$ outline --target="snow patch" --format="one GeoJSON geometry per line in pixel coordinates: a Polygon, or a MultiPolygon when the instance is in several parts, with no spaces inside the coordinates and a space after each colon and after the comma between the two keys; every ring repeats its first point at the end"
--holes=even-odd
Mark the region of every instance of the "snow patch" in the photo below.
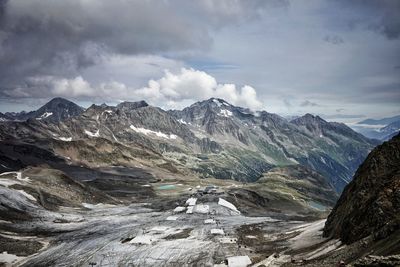
{"type": "Polygon", "coordinates": [[[217,99],[213,99],[213,101],[216,105],[217,104],[218,107],[221,107],[222,105],[222,103],[218,100],[217,99]]]}
{"type": "Polygon", "coordinates": [[[189,206],[187,209],[186,213],[188,214],[192,214],[193,212],[194,206],[189,206]]]}
{"type": "Polygon", "coordinates": [[[233,113],[230,111],[225,109],[221,109],[220,111],[220,115],[225,116],[223,117],[228,117],[232,116],[233,113]]]}
{"type": "Polygon", "coordinates": [[[44,113],[39,117],[35,119],[40,120],[47,118],[52,115],[54,114],[51,112],[46,112],[44,113]]]}
{"type": "Polygon", "coordinates": [[[85,134],[91,137],[99,137],[99,130],[98,130],[94,133],[87,130],[84,130],[85,134]]]}
{"type": "Polygon", "coordinates": [[[139,127],[135,127],[134,125],[130,125],[130,128],[134,131],[141,134],[148,135],[154,135],[161,138],[170,139],[177,139],[177,135],[172,134],[168,134],[170,135],[158,131],[158,132],[151,130],[139,127]]]}
{"type": "Polygon", "coordinates": [[[219,242],[225,244],[233,244],[237,243],[237,239],[232,237],[223,237],[219,239],[219,242]]]}
{"type": "Polygon", "coordinates": [[[223,229],[211,229],[211,234],[216,235],[224,235],[224,233],[223,229]]]}
{"type": "Polygon", "coordinates": [[[195,205],[193,211],[196,213],[200,213],[204,214],[209,212],[209,205],[197,204],[199,205],[195,205]]]}
{"type": "MultiPolygon", "coordinates": [[[[0,262],[8,264],[12,264],[10,265],[12,266],[20,260],[24,258],[25,257],[20,257],[13,254],[9,254],[5,251],[0,254],[0,262]]],[[[9,265],[4,265],[7,266],[9,265]]]]}
{"type": "Polygon", "coordinates": [[[189,123],[183,120],[184,119],[179,119],[178,121],[179,123],[187,125],[188,123],[190,125],[192,123],[189,123]]]}
{"type": "Polygon", "coordinates": [[[164,226],[156,226],[152,228],[151,227],[150,231],[158,233],[162,233],[168,230],[168,227],[164,226]]]}
{"type": "Polygon", "coordinates": [[[59,140],[63,141],[68,142],[72,141],[72,137],[59,137],[59,140]]]}
{"type": "Polygon", "coordinates": [[[37,201],[36,200],[33,196],[26,192],[22,190],[15,190],[18,192],[23,195],[27,198],[33,201],[37,201]]]}
{"type": "Polygon", "coordinates": [[[186,207],[183,207],[179,206],[175,208],[173,212],[177,213],[182,212],[186,210],[186,207]]]}
{"type": "Polygon", "coordinates": [[[234,256],[232,257],[228,257],[227,259],[228,263],[228,267],[245,267],[251,264],[252,263],[249,257],[247,256],[234,256]]]}
{"type": "Polygon", "coordinates": [[[89,209],[92,209],[101,208],[103,209],[113,207],[116,205],[108,204],[98,203],[98,204],[82,203],[82,206],[89,209]]]}
{"type": "Polygon", "coordinates": [[[231,203],[221,198],[219,198],[218,204],[225,207],[230,209],[240,214],[240,212],[241,211],[237,210],[236,206],[235,206],[231,203]]]}
{"type": "Polygon", "coordinates": [[[4,179],[0,179],[0,185],[7,187],[9,187],[11,185],[18,184],[22,184],[19,182],[14,180],[4,179]]]}
{"type": "Polygon", "coordinates": [[[139,235],[141,236],[137,236],[128,243],[133,244],[143,244],[150,245],[152,242],[157,240],[158,239],[151,235],[139,235]]]}
{"type": "Polygon", "coordinates": [[[168,221],[176,221],[178,218],[178,216],[170,216],[165,219],[168,221]]]}
{"type": "Polygon", "coordinates": [[[16,179],[20,181],[26,182],[30,182],[31,180],[30,181],[29,177],[22,178],[22,172],[3,172],[5,173],[1,173],[0,176],[8,175],[10,174],[14,174],[16,175],[16,179]]]}
{"type": "Polygon", "coordinates": [[[187,198],[186,204],[190,206],[194,206],[196,204],[197,200],[197,198],[189,198],[188,200],[187,198]]]}

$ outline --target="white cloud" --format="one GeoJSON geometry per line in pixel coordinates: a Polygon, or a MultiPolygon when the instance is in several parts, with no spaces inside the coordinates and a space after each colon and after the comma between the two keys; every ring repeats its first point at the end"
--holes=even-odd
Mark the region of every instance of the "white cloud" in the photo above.
{"type": "Polygon", "coordinates": [[[195,101],[207,99],[213,97],[222,98],[235,105],[239,105],[253,109],[258,109],[262,107],[262,103],[257,98],[257,94],[255,89],[247,85],[239,89],[237,89],[235,84],[218,84],[214,77],[202,71],[191,69],[182,68],[180,72],[175,74],[168,71],[166,71],[164,77],[158,80],[150,80],[147,86],[135,91],[137,95],[154,100],[166,100],[170,103],[191,100],[195,101]]]}
{"type": "Polygon", "coordinates": [[[176,74],[166,70],[164,76],[157,80],[149,80],[147,86],[140,88],[136,88],[117,81],[103,82],[96,85],[89,82],[80,76],[70,79],[46,76],[31,78],[29,86],[24,89],[19,88],[18,93],[34,97],[34,95],[29,95],[29,89],[33,87],[45,89],[50,96],[59,96],[76,99],[105,100],[112,102],[118,102],[122,100],[135,101],[143,99],[155,105],[167,108],[180,108],[193,102],[208,99],[212,97],[216,97],[224,99],[232,104],[250,108],[254,110],[262,108],[262,103],[258,100],[256,91],[253,87],[246,85],[238,89],[235,84],[219,84],[214,77],[202,71],[192,69],[182,68],[176,74]]]}
{"type": "Polygon", "coordinates": [[[72,97],[87,96],[93,96],[96,92],[96,90],[92,88],[90,84],[80,76],[75,77],[77,78],[71,79],[66,79],[54,80],[52,81],[53,85],[52,93],[55,95],[60,95],[72,97]]]}

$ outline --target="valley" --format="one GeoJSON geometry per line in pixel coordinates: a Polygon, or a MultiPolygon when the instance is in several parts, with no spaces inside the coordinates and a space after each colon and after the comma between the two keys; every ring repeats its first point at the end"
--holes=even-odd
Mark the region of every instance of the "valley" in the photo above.
{"type": "MultiPolygon", "coordinates": [[[[234,183],[220,182],[215,193],[202,194],[197,191],[206,187],[203,182],[196,185],[197,189],[188,190],[195,182],[174,180],[176,187],[164,188],[158,183],[152,183],[150,188],[156,192],[154,197],[150,198],[149,192],[141,192],[149,198],[140,202],[122,201],[118,203],[114,198],[106,198],[100,193],[97,199],[90,198],[82,199],[69,188],[67,192],[62,192],[63,182],[59,182],[53,191],[47,191],[43,184],[39,187],[53,195],[58,194],[58,206],[47,206],[33,191],[33,181],[37,181],[35,175],[46,176],[42,171],[51,172],[53,170],[29,169],[21,173],[1,173],[1,184],[7,186],[2,189],[1,201],[8,204],[8,219],[3,212],[2,218],[8,220],[0,222],[3,237],[14,241],[7,254],[18,255],[11,263],[26,266],[87,266],[94,262],[101,266],[174,266],[178,265],[189,266],[224,266],[226,260],[241,256],[247,257],[254,263],[265,260],[273,262],[287,262],[291,257],[286,254],[283,258],[265,257],[292,249],[299,249],[310,244],[301,244],[295,237],[314,227],[313,234],[308,241],[314,244],[325,241],[319,235],[324,220],[310,223],[319,216],[319,211],[310,209],[306,214],[294,212],[288,214],[265,208],[263,216],[248,216],[254,213],[259,202],[254,199],[231,201],[239,204],[240,211],[229,201],[236,196],[228,194],[232,189],[240,186],[234,183]],[[32,250],[30,255],[20,256],[27,253],[26,246],[32,250]],[[70,194],[66,199],[62,196],[66,194],[70,194]],[[9,220],[14,221],[11,225],[9,220]]],[[[307,255],[299,254],[298,259],[305,259],[307,255]]],[[[131,193],[138,192],[134,189],[126,189],[131,193]]],[[[148,188],[145,180],[141,186],[148,188]]]]}

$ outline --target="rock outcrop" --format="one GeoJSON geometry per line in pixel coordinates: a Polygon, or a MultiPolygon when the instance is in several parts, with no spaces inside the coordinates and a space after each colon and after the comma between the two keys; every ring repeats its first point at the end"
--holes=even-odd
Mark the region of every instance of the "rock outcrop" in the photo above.
{"type": "Polygon", "coordinates": [[[364,162],[357,171],[353,179],[344,190],[339,200],[327,220],[324,230],[324,235],[329,237],[340,238],[344,243],[349,244],[371,235],[377,240],[389,237],[394,232],[400,230],[400,134],[376,148],[372,151],[364,162]]]}

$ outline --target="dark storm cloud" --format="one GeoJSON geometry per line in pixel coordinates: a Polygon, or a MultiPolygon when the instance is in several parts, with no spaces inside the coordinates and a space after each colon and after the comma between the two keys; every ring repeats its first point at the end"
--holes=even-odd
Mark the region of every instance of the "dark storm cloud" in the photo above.
{"type": "Polygon", "coordinates": [[[0,0],[0,25],[1,25],[4,18],[6,5],[7,0],[0,0]]]}
{"type": "Polygon", "coordinates": [[[128,55],[174,53],[179,53],[192,50],[207,50],[212,43],[211,30],[245,19],[253,19],[258,17],[264,8],[279,5],[286,6],[288,2],[280,0],[230,1],[226,0],[212,1],[160,1],[156,0],[146,1],[139,0],[91,1],[76,0],[60,1],[38,0],[16,0],[10,1],[0,0],[0,88],[10,87],[27,86],[23,81],[28,77],[49,75],[65,77],[71,77],[78,74],[81,69],[102,62],[108,54],[128,55]]]}
{"type": "Polygon", "coordinates": [[[65,75],[72,74],[80,68],[96,63],[105,52],[124,54],[153,53],[165,51],[185,49],[195,47],[207,47],[210,39],[205,29],[192,29],[190,23],[175,16],[171,8],[163,1],[47,1],[38,0],[28,1],[15,0],[2,3],[3,9],[0,40],[1,82],[12,85],[16,77],[18,79],[33,75],[65,75]]]}
{"type": "Polygon", "coordinates": [[[353,16],[350,20],[346,20],[347,25],[351,28],[358,27],[364,27],[369,30],[379,33],[390,39],[398,39],[400,36],[400,1],[396,0],[336,0],[342,7],[350,13],[355,10],[358,14],[353,16]]]}

